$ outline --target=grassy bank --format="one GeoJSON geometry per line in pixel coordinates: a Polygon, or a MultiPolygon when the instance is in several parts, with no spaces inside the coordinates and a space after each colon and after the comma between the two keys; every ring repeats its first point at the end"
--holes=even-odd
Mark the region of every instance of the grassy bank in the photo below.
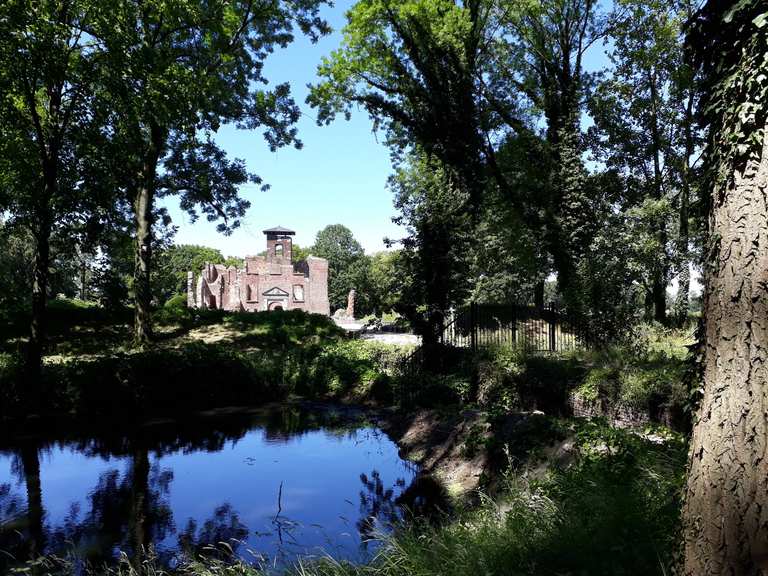
{"type": "MultiPolygon", "coordinates": [[[[392,401],[392,370],[381,367],[397,365],[397,359],[407,353],[405,349],[349,339],[329,318],[296,311],[279,311],[267,314],[225,314],[219,311],[196,311],[167,308],[158,312],[158,332],[153,347],[140,351],[130,349],[130,333],[123,314],[107,315],[101,310],[89,307],[61,308],[56,321],[43,368],[43,401],[39,412],[44,415],[62,414],[78,417],[130,416],[136,419],[226,406],[259,404],[296,394],[317,398],[392,401]]],[[[23,410],[21,354],[13,349],[19,342],[8,336],[0,360],[0,419],[17,417],[23,410]]]]}
{"type": "MultiPolygon", "coordinates": [[[[613,420],[628,416],[663,423],[683,431],[690,416],[690,394],[684,380],[688,368],[685,345],[691,341],[690,333],[648,329],[632,346],[610,347],[597,351],[578,351],[562,356],[535,355],[514,346],[484,348],[474,355],[463,349],[447,352],[442,375],[403,369],[410,349],[350,339],[328,318],[296,311],[261,314],[233,314],[220,311],[189,310],[181,299],[173,299],[155,314],[156,338],[151,348],[139,352],[130,347],[130,310],[110,311],[77,301],[57,301],[51,306],[50,338],[43,371],[43,404],[40,413],[79,416],[106,416],[130,413],[137,418],[238,404],[250,405],[298,394],[311,398],[332,398],[389,405],[403,399],[415,406],[466,406],[472,404],[490,412],[541,410],[550,415],[567,416],[574,412],[574,400],[583,415],[601,415],[613,420]],[[397,393],[407,391],[404,399],[397,393]]],[[[3,323],[0,342],[0,419],[9,419],[22,413],[21,359],[23,351],[23,323],[3,323]]]]}
{"type": "MultiPolygon", "coordinates": [[[[298,567],[293,573],[304,576],[337,576],[358,575],[387,576],[463,574],[504,575],[548,575],[577,574],[602,575],[639,574],[665,574],[674,561],[678,538],[680,500],[685,458],[685,445],[678,436],[652,440],[594,423],[575,424],[574,460],[566,466],[556,466],[541,474],[519,471],[506,476],[506,490],[495,500],[486,499],[477,509],[465,511],[443,526],[420,525],[398,533],[372,563],[363,567],[330,561],[298,567]]],[[[191,573],[207,574],[205,568],[197,565],[191,573]]]]}

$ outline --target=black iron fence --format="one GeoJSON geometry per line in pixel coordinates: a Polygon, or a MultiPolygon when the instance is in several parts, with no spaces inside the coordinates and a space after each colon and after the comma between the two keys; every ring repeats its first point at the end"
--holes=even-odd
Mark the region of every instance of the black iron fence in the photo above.
{"type": "MultiPolygon", "coordinates": [[[[514,346],[534,354],[560,354],[576,350],[585,346],[584,330],[581,323],[551,304],[541,307],[513,304],[500,305],[492,304],[472,304],[449,315],[440,336],[441,352],[436,359],[438,365],[444,367],[458,363],[479,349],[497,346],[514,346]]],[[[411,404],[423,390],[423,386],[418,385],[422,379],[425,354],[424,348],[419,346],[409,356],[402,358],[399,372],[402,377],[397,393],[399,404],[411,404]]]]}
{"type": "Polygon", "coordinates": [[[453,314],[448,320],[441,334],[440,340],[445,346],[475,349],[499,345],[513,345],[534,353],[561,353],[575,350],[583,345],[583,331],[579,323],[550,304],[541,307],[511,304],[502,305],[492,304],[473,304],[453,314]]]}

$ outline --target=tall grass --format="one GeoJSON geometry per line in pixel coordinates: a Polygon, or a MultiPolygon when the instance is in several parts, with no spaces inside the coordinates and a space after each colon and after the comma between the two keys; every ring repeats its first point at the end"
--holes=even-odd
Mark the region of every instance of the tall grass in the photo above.
{"type": "Polygon", "coordinates": [[[663,575],[674,561],[678,538],[680,499],[686,448],[679,436],[669,439],[667,445],[659,445],[624,431],[616,431],[599,424],[587,424],[578,431],[579,460],[566,470],[554,470],[545,479],[533,480],[518,476],[510,479],[505,496],[497,501],[486,498],[479,508],[465,513],[442,527],[419,525],[394,535],[370,564],[359,566],[330,560],[297,566],[293,573],[300,576],[416,576],[461,575],[505,576],[530,575],[663,575]]]}

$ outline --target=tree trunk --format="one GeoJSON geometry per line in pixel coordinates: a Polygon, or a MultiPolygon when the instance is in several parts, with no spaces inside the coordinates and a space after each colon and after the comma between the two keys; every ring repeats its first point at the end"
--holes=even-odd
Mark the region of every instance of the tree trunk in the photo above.
{"type": "MultiPolygon", "coordinates": [[[[654,320],[664,325],[667,321],[666,308],[666,288],[668,268],[666,249],[667,235],[665,222],[663,218],[659,218],[655,224],[656,228],[656,236],[661,250],[659,256],[661,260],[661,264],[654,267],[653,274],[653,292],[654,320]]],[[[661,167],[660,157],[662,150],[662,143],[658,123],[658,92],[656,82],[656,74],[649,70],[648,77],[651,99],[651,151],[653,155],[654,177],[654,198],[660,201],[663,197],[663,177],[661,167]]]]}
{"type": "Polygon", "coordinates": [[[80,289],[80,299],[83,301],[87,301],[87,261],[85,255],[81,253],[80,280],[81,284],[80,289]]]}
{"type": "Polygon", "coordinates": [[[736,173],[731,184],[718,184],[713,192],[710,216],[710,234],[715,242],[707,271],[705,302],[705,344],[703,395],[692,437],[685,509],[685,574],[691,576],[727,575],[732,576],[768,575],[768,420],[765,413],[768,402],[768,227],[768,130],[762,132],[761,158],[752,158],[736,173]]]}
{"type": "Polygon", "coordinates": [[[689,234],[689,210],[692,174],[691,165],[691,158],[694,152],[693,128],[694,120],[693,112],[694,98],[692,90],[688,97],[684,115],[685,149],[682,169],[679,213],[678,252],[679,269],[678,276],[678,291],[675,304],[675,313],[677,324],[682,327],[687,322],[689,311],[690,277],[689,234]]]}
{"type": "Polygon", "coordinates": [[[47,331],[47,306],[50,258],[51,217],[48,210],[46,208],[38,210],[38,222],[34,232],[35,248],[32,291],[30,333],[26,356],[25,371],[25,399],[28,412],[33,413],[39,409],[41,398],[41,377],[42,361],[47,331]]]}
{"type": "Polygon", "coordinates": [[[664,280],[664,274],[662,268],[657,268],[654,273],[652,288],[653,314],[653,320],[665,325],[667,321],[666,306],[666,283],[664,280]]]}
{"type": "Polygon", "coordinates": [[[545,289],[545,282],[543,279],[536,282],[534,289],[534,304],[536,308],[541,309],[544,307],[545,289]]]}
{"type": "Polygon", "coordinates": [[[151,140],[140,175],[140,184],[134,196],[134,214],[136,229],[134,279],[134,303],[135,307],[134,322],[134,345],[141,348],[150,342],[152,336],[151,315],[151,287],[150,276],[151,270],[153,207],[156,179],[157,165],[163,141],[163,137],[159,128],[156,124],[152,124],[151,133],[151,140]]]}
{"type": "Polygon", "coordinates": [[[141,347],[147,344],[151,338],[151,295],[150,274],[152,243],[152,211],[153,195],[147,186],[141,186],[137,193],[134,203],[134,210],[136,230],[134,279],[134,303],[135,307],[134,324],[134,345],[141,347]]]}

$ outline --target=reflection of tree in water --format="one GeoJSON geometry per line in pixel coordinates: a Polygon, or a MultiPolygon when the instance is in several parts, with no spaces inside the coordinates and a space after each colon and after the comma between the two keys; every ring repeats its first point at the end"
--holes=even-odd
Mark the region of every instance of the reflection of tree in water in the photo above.
{"type": "MultiPolygon", "coordinates": [[[[386,489],[378,471],[373,470],[370,477],[364,473],[359,476],[364,488],[360,492],[360,508],[361,516],[356,525],[363,543],[375,537],[378,525],[383,523],[390,526],[398,522],[401,518],[395,497],[395,487],[386,489]]],[[[401,489],[405,488],[406,482],[401,478],[396,481],[395,486],[401,489]]]]}
{"type": "Polygon", "coordinates": [[[426,519],[432,522],[438,522],[447,517],[451,510],[449,495],[443,484],[428,475],[418,475],[411,483],[398,497],[396,502],[406,516],[413,518],[417,517],[426,519]]]}
{"type": "Polygon", "coordinates": [[[285,442],[297,436],[302,435],[308,431],[319,428],[322,423],[319,415],[311,412],[294,407],[289,406],[268,411],[264,416],[263,422],[265,437],[268,441],[275,442],[285,442]]]}
{"type": "Polygon", "coordinates": [[[403,478],[396,479],[395,486],[386,490],[378,471],[374,470],[371,475],[361,474],[360,478],[364,488],[360,493],[360,505],[361,517],[356,523],[363,545],[369,540],[376,537],[382,526],[390,530],[405,519],[424,518],[433,522],[439,522],[449,510],[449,501],[448,494],[443,485],[429,476],[417,476],[408,486],[403,478]],[[396,497],[395,491],[400,492],[396,497]]]}
{"type": "Polygon", "coordinates": [[[23,557],[26,553],[26,544],[24,533],[27,527],[25,512],[25,502],[21,495],[13,490],[11,483],[2,483],[0,487],[0,571],[4,572],[8,561],[12,558],[23,557]]]}
{"type": "Polygon", "coordinates": [[[46,544],[45,529],[45,514],[42,503],[42,491],[40,477],[39,448],[33,439],[24,439],[20,443],[12,461],[11,469],[19,484],[23,483],[26,491],[26,499],[11,493],[10,484],[4,485],[8,488],[0,488],[0,549],[4,558],[0,558],[0,567],[12,559],[25,559],[42,553],[46,544]]]}
{"type": "Polygon", "coordinates": [[[172,471],[150,465],[147,449],[137,449],[132,456],[130,469],[122,478],[118,470],[111,470],[101,474],[96,486],[90,494],[90,511],[81,519],[79,506],[73,505],[63,524],[54,530],[50,538],[52,551],[64,551],[74,546],[81,558],[97,565],[113,560],[116,550],[125,551],[131,557],[138,561],[153,542],[161,541],[174,528],[172,512],[165,500],[173,477],[172,471]]]}
{"type": "Polygon", "coordinates": [[[216,557],[220,559],[236,554],[239,547],[249,536],[249,530],[240,520],[238,514],[229,503],[224,503],[216,508],[211,518],[207,520],[199,528],[196,521],[190,518],[186,526],[178,537],[179,546],[184,553],[191,557],[196,557],[201,555],[216,557]]]}
{"type": "Polygon", "coordinates": [[[296,406],[286,406],[270,410],[264,414],[262,423],[264,427],[265,437],[268,441],[277,442],[285,442],[315,430],[323,429],[327,435],[342,438],[352,436],[364,423],[361,415],[358,422],[353,423],[350,413],[341,412],[337,413],[331,410],[309,410],[296,406]]]}

